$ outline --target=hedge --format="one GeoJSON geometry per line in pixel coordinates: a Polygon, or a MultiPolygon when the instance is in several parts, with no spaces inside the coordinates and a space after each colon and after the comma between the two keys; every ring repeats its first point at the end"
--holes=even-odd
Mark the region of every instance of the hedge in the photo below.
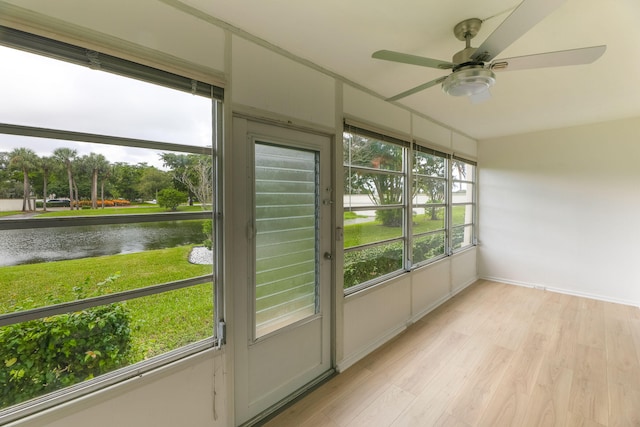
{"type": "MultiPolygon", "coordinates": [[[[379,246],[345,253],[344,272],[344,288],[346,289],[403,268],[403,249],[401,241],[383,246],[379,246]]],[[[435,234],[428,238],[421,238],[415,241],[413,249],[415,259],[426,260],[444,253],[444,240],[442,234],[435,234]]]]}
{"type": "Polygon", "coordinates": [[[345,289],[392,272],[401,269],[403,264],[403,253],[402,242],[384,245],[345,253],[344,266],[344,287],[345,289]]]}
{"type": "MultiPolygon", "coordinates": [[[[4,408],[83,381],[116,369],[129,363],[132,351],[131,344],[130,315],[125,303],[115,303],[79,311],[33,320],[0,328],[0,408],[4,408]]],[[[25,308],[16,306],[16,312],[25,308]]],[[[79,296],[82,288],[76,288],[79,296]]]]}
{"type": "MultiPolygon", "coordinates": [[[[121,199],[104,199],[104,207],[130,206],[131,202],[127,200],[121,199]]],[[[47,202],[47,207],[69,207],[71,202],[67,199],[57,199],[47,202]]],[[[92,200],[81,200],[74,202],[74,206],[79,206],[82,208],[92,208],[92,200]]],[[[43,201],[36,201],[36,208],[43,208],[43,201]]],[[[102,207],[103,201],[102,199],[97,199],[97,207],[102,207]]]]}

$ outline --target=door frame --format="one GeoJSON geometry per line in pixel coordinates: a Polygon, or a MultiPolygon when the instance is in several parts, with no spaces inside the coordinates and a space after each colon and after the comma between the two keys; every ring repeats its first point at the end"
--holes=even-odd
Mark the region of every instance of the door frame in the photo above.
{"type": "Polygon", "coordinates": [[[335,218],[333,182],[333,136],[322,132],[316,132],[234,114],[232,121],[232,176],[226,190],[231,193],[232,216],[233,258],[229,263],[236,276],[226,282],[233,287],[229,290],[233,295],[233,325],[228,325],[229,339],[232,343],[233,380],[231,385],[235,424],[249,425],[269,415],[334,373],[335,363],[335,304],[334,257],[324,258],[324,254],[333,252],[335,244],[332,240],[335,218]],[[254,340],[252,331],[254,314],[253,292],[249,289],[255,285],[255,265],[254,190],[254,145],[256,140],[273,143],[287,147],[313,150],[319,152],[321,157],[320,168],[320,233],[319,256],[321,312],[314,317],[320,317],[321,331],[322,371],[275,401],[252,403],[249,390],[250,376],[249,372],[251,347],[259,345],[275,336],[289,333],[288,328],[294,329],[300,325],[314,321],[314,319],[303,320],[254,340]],[[300,142],[297,138],[309,138],[311,142],[300,142]]]}

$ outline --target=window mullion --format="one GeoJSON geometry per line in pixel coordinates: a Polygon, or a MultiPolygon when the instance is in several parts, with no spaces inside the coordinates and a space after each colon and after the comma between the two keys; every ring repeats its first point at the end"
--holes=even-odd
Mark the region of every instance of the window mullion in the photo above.
{"type": "Polygon", "coordinates": [[[405,158],[403,163],[405,174],[404,196],[405,200],[404,207],[405,211],[404,220],[405,227],[404,231],[405,241],[405,257],[404,264],[407,271],[411,270],[413,263],[413,220],[412,216],[413,212],[413,161],[414,163],[413,148],[411,144],[403,150],[404,156],[405,158]]]}
{"type": "Polygon", "coordinates": [[[447,173],[447,188],[446,195],[447,199],[446,218],[445,229],[446,227],[445,252],[446,254],[451,255],[452,253],[452,228],[453,220],[452,216],[453,208],[452,198],[453,168],[453,159],[446,159],[447,167],[446,166],[447,173]]]}

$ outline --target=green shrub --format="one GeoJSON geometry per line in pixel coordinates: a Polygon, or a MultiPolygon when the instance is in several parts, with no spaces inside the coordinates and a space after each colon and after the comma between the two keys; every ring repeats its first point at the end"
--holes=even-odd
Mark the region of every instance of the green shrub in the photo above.
{"type": "MultiPolygon", "coordinates": [[[[395,243],[384,246],[379,246],[345,253],[344,280],[344,288],[346,289],[356,285],[398,270],[402,268],[403,251],[401,243],[395,243]]],[[[415,240],[413,251],[413,256],[416,262],[427,260],[444,253],[444,236],[441,234],[432,234],[434,235],[419,238],[415,240]]]]}
{"type": "Polygon", "coordinates": [[[389,245],[369,248],[345,253],[344,272],[344,287],[345,289],[392,272],[401,269],[403,265],[403,249],[401,243],[394,243],[389,245]]]}
{"type": "MultiPolygon", "coordinates": [[[[29,321],[0,328],[0,408],[7,407],[97,376],[128,364],[131,351],[131,340],[130,315],[125,303],[114,303],[83,310],[29,321]]],[[[75,287],[77,296],[82,298],[82,287],[75,287]]],[[[14,307],[16,311],[23,311],[26,307],[14,307]]]]}
{"type": "Polygon", "coordinates": [[[211,220],[205,220],[203,223],[202,229],[205,239],[203,243],[203,244],[207,249],[212,250],[212,237],[213,221],[211,220]]]}
{"type": "Polygon", "coordinates": [[[402,209],[391,209],[387,210],[377,210],[375,213],[376,220],[381,222],[383,226],[394,227],[398,227],[402,226],[403,222],[403,213],[402,209]]]}
{"type": "Polygon", "coordinates": [[[166,188],[158,192],[157,201],[159,206],[168,209],[175,211],[180,204],[187,202],[188,198],[187,194],[172,188],[166,188]]]}
{"type": "Polygon", "coordinates": [[[444,254],[444,234],[442,233],[435,234],[414,238],[413,255],[413,263],[415,264],[432,258],[444,254]]]}
{"type": "Polygon", "coordinates": [[[461,247],[464,241],[464,235],[465,231],[464,227],[457,227],[452,229],[452,249],[456,249],[461,247]]]}

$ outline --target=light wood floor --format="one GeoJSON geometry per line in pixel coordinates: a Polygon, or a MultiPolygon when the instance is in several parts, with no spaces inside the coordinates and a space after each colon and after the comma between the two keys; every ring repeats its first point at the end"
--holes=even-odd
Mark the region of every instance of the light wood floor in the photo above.
{"type": "Polygon", "coordinates": [[[452,426],[640,426],[640,309],[632,307],[492,282],[479,281],[410,327],[405,333],[326,383],[267,423],[270,427],[452,426]]]}

